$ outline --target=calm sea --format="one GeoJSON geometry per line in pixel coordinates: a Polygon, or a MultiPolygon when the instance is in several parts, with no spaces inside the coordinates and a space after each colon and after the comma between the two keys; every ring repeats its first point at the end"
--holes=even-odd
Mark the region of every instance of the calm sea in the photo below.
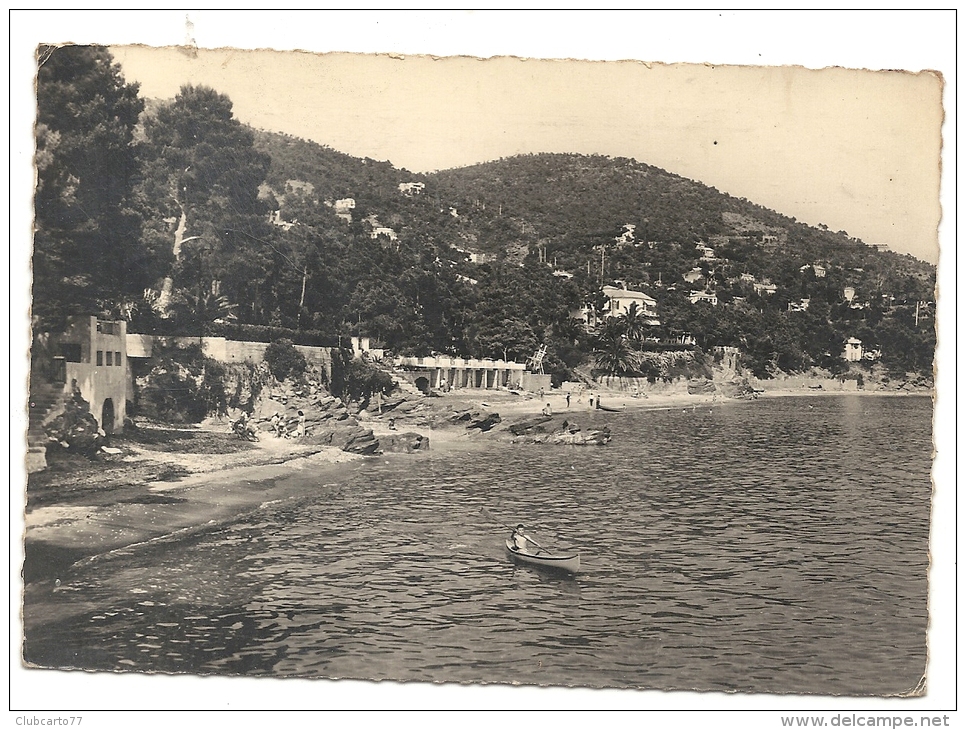
{"type": "Polygon", "coordinates": [[[26,633],[25,658],[40,665],[113,670],[659,688],[761,692],[878,695],[911,691],[923,675],[926,659],[928,538],[930,510],[931,399],[919,397],[820,396],[766,399],[685,410],[615,413],[576,411],[579,425],[609,425],[616,436],[606,448],[521,445],[372,460],[342,484],[328,484],[304,472],[306,498],[266,506],[254,516],[185,540],[96,563],[66,576],[61,585],[32,588],[24,611],[41,618],[26,633]],[[508,531],[494,521],[525,524],[540,543],[580,550],[583,571],[573,579],[511,564],[502,545],[508,531]]]}

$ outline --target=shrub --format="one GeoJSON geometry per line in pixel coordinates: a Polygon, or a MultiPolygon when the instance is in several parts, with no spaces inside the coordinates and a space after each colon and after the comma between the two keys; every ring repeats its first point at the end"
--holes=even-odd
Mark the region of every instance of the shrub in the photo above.
{"type": "Polygon", "coordinates": [[[373,394],[378,393],[389,395],[396,387],[396,383],[388,373],[376,366],[361,359],[353,359],[351,352],[344,350],[333,351],[333,375],[330,392],[347,404],[352,401],[360,402],[365,408],[373,394]]]}
{"type": "Polygon", "coordinates": [[[303,374],[307,368],[305,357],[295,347],[292,341],[287,339],[280,339],[271,343],[265,353],[264,358],[273,376],[280,381],[290,378],[295,378],[303,374]]]}
{"type": "Polygon", "coordinates": [[[160,422],[171,423],[195,423],[203,420],[207,413],[205,399],[200,395],[197,383],[191,376],[175,371],[152,373],[142,390],[139,405],[140,413],[160,422]]]}
{"type": "Polygon", "coordinates": [[[195,423],[204,419],[207,415],[225,413],[227,406],[227,396],[225,388],[225,366],[203,355],[198,344],[183,348],[159,345],[155,351],[150,369],[142,375],[137,375],[136,412],[160,422],[173,423],[195,423]]]}

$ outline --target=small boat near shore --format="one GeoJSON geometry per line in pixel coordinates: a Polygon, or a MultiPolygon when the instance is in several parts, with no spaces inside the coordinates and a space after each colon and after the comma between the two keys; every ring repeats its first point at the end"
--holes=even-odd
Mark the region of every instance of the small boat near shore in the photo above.
{"type": "Polygon", "coordinates": [[[618,407],[603,405],[598,403],[597,408],[599,410],[609,412],[622,412],[626,410],[626,406],[618,407]]]}
{"type": "Polygon", "coordinates": [[[580,565],[579,554],[567,555],[554,555],[524,551],[516,548],[511,540],[506,540],[506,548],[515,561],[533,566],[572,573],[578,573],[580,565]]]}

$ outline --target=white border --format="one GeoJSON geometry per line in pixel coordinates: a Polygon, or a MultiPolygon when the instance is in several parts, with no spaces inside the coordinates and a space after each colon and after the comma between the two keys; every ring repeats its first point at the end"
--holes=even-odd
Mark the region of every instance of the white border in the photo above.
{"type": "MultiPolygon", "coordinates": [[[[891,13],[882,11],[690,11],[668,12],[634,11],[320,11],[244,13],[164,10],[160,11],[13,11],[10,17],[11,110],[14,128],[11,145],[11,360],[11,458],[16,462],[25,421],[22,385],[25,380],[26,323],[22,316],[29,256],[22,243],[28,231],[32,181],[30,124],[33,118],[32,53],[38,42],[142,43],[162,46],[195,41],[199,46],[416,53],[483,56],[508,55],[557,58],[622,59],[780,65],[795,64],[815,68],[831,65],[877,69],[940,70],[947,81],[940,275],[940,373],[938,379],[936,493],[934,512],[929,691],[927,697],[905,701],[676,693],[317,682],[123,675],[119,677],[22,670],[18,662],[20,528],[17,471],[11,473],[11,707],[32,710],[12,715],[51,715],[41,712],[79,708],[315,709],[678,709],[674,716],[647,718],[657,723],[712,722],[744,727],[781,727],[777,713],[743,712],[751,709],[802,712],[861,710],[914,715],[951,708],[955,701],[953,640],[954,530],[954,374],[949,368],[955,353],[955,202],[952,197],[955,153],[955,16],[948,11],[891,13]],[[744,711],[718,716],[682,717],[698,709],[744,711]]],[[[115,727],[232,722],[266,723],[267,717],[97,713],[84,727],[115,727]]],[[[454,719],[435,714],[428,721],[448,724],[454,719]]],[[[609,721],[639,722],[642,718],[609,717],[609,721]]],[[[278,722],[298,721],[287,714],[278,722]]]]}

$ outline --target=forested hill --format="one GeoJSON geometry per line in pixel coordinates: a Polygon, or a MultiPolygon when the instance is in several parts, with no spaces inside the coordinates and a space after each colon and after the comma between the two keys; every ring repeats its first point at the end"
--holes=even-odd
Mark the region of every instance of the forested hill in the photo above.
{"type": "Polygon", "coordinates": [[[777,236],[780,247],[745,248],[749,256],[781,251],[783,258],[794,257],[807,261],[823,260],[842,268],[866,267],[931,277],[932,267],[911,257],[876,251],[843,231],[835,232],[801,223],[743,198],[735,198],[716,189],[633,159],[569,154],[526,155],[437,173],[428,178],[441,197],[460,205],[460,213],[479,228],[501,217],[532,227],[535,236],[555,248],[577,253],[589,243],[610,245],[626,223],[635,225],[634,241],[684,245],[711,241],[726,236],[735,238],[734,244],[768,241],[767,236],[777,236]]]}
{"type": "MultiPolygon", "coordinates": [[[[351,197],[367,211],[386,218],[402,215],[410,226],[414,215],[425,216],[430,207],[404,202],[398,187],[400,183],[423,182],[422,197],[431,199],[435,207],[459,221],[449,229],[449,243],[498,258],[543,247],[549,257],[557,256],[558,265],[577,267],[600,245],[612,248],[628,224],[634,226],[632,243],[666,247],[693,246],[699,242],[724,245],[732,261],[746,263],[758,274],[781,277],[780,259],[807,263],[824,262],[839,269],[868,269],[869,279],[910,276],[924,282],[934,277],[934,267],[913,257],[874,249],[843,231],[833,232],[821,226],[813,227],[742,198],[733,197],[714,188],[632,159],[570,154],[540,154],[520,156],[424,175],[393,167],[390,163],[352,157],[315,143],[284,135],[261,131],[256,133],[256,146],[273,158],[267,181],[277,193],[301,182],[311,183],[318,201],[351,197]]],[[[653,268],[669,256],[643,253],[636,258],[651,271],[618,272],[635,280],[675,273],[653,268]]],[[[669,266],[690,261],[690,251],[680,262],[668,261],[669,266]]]]}
{"type": "Polygon", "coordinates": [[[286,328],[295,339],[329,339],[360,333],[397,353],[446,352],[461,356],[525,359],[543,345],[549,349],[544,365],[560,380],[587,366],[602,372],[652,374],[639,370],[645,341],[658,346],[689,332],[704,352],[720,346],[738,347],[752,371],[761,376],[812,369],[841,370],[845,340],[855,336],[892,372],[932,374],[935,268],[909,257],[875,249],[842,233],[813,227],[636,160],[567,154],[528,155],[431,174],[416,174],[376,160],[356,158],[316,143],[247,127],[234,117],[231,99],[211,88],[184,86],[174,100],[144,102],[103,47],[74,46],[51,49],[38,74],[38,181],[33,266],[37,331],[57,331],[70,313],[127,318],[130,331],[200,333],[248,324],[251,337],[286,328]],[[641,290],[657,302],[646,332],[628,318],[603,318],[607,326],[584,328],[574,315],[600,319],[605,312],[603,284],[641,290]]]}
{"type": "Polygon", "coordinates": [[[299,190],[299,183],[310,183],[315,198],[321,201],[354,198],[358,202],[391,201],[398,192],[398,183],[414,179],[411,173],[394,167],[390,162],[354,157],[322,145],[285,134],[255,130],[255,147],[270,156],[271,164],[265,182],[275,191],[284,195],[287,187],[292,191],[292,181],[299,190]]]}
{"type": "MultiPolygon", "coordinates": [[[[526,155],[425,175],[415,174],[372,160],[361,160],[304,140],[263,132],[257,135],[257,146],[273,158],[268,179],[273,191],[286,191],[292,218],[305,200],[299,183],[311,183],[317,205],[341,196],[355,198],[355,219],[368,217],[398,234],[400,245],[422,247],[466,277],[476,280],[506,266],[557,272],[559,288],[570,287],[557,304],[591,301],[602,283],[621,282],[657,298],[667,330],[687,330],[702,336],[706,345],[723,344],[751,347],[745,324],[783,329],[792,308],[798,324],[814,332],[771,332],[775,340],[813,340],[780,360],[790,370],[828,359],[849,336],[861,336],[872,349],[887,340],[913,342],[917,338],[894,336],[887,321],[883,338],[868,328],[933,297],[935,268],[911,256],[878,250],[844,232],[810,226],[759,205],[633,159],[567,154],[526,155]],[[693,305],[687,298],[694,290],[715,294],[720,305],[715,310],[693,305]],[[798,311],[805,300],[817,315],[798,311]],[[419,183],[419,191],[399,189],[407,183],[419,183]],[[848,289],[854,290],[855,300],[845,301],[848,289]],[[761,320],[782,312],[782,320],[761,320]],[[741,314],[744,308],[758,310],[752,315],[741,314]]],[[[527,285],[554,300],[539,280],[527,285]]],[[[924,351],[915,361],[924,366],[932,356],[924,351]]],[[[930,347],[931,333],[922,346],[930,347]]]]}

